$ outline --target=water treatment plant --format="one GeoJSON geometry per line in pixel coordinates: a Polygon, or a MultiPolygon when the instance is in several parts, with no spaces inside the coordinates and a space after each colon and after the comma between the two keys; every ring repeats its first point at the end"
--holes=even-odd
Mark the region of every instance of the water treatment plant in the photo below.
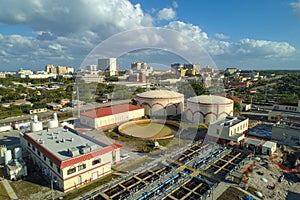
{"type": "Polygon", "coordinates": [[[170,157],[147,165],[137,171],[126,176],[87,196],[87,198],[100,199],[124,200],[135,199],[143,200],[150,199],[177,200],[186,199],[206,199],[214,194],[213,192],[217,185],[232,173],[249,158],[248,153],[236,149],[223,147],[215,144],[198,142],[188,146],[175,153],[170,157]]]}

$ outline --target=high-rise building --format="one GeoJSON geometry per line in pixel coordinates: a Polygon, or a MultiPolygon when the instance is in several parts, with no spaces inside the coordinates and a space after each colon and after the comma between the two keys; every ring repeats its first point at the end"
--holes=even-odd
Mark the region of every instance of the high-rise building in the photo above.
{"type": "Polygon", "coordinates": [[[57,74],[57,71],[56,67],[52,64],[47,64],[45,67],[45,71],[50,74],[57,74]]]}
{"type": "Polygon", "coordinates": [[[117,70],[117,63],[116,58],[105,58],[101,59],[98,59],[98,70],[113,72],[116,72],[117,70]]]}

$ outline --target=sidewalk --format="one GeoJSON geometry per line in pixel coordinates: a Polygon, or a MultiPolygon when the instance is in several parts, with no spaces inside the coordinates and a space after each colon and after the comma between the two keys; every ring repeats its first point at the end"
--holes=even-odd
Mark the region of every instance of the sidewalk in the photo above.
{"type": "Polygon", "coordinates": [[[15,193],[8,181],[5,179],[1,178],[1,181],[4,187],[7,192],[8,196],[9,194],[10,199],[14,200],[18,200],[18,198],[15,193]]]}

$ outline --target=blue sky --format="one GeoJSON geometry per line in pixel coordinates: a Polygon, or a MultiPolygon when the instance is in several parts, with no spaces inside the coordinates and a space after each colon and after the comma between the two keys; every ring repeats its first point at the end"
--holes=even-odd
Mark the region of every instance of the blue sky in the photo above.
{"type": "MultiPolygon", "coordinates": [[[[68,65],[78,68],[86,57],[98,44],[117,33],[144,27],[160,27],[175,30],[192,39],[206,50],[219,68],[236,67],[243,69],[300,69],[300,0],[193,0],[187,1],[153,0],[133,1],[121,0],[82,0],[78,1],[64,0],[26,0],[22,1],[14,0],[0,0],[0,71],[17,70],[21,67],[40,71],[48,62],[57,65],[68,65]]],[[[162,57],[155,53],[151,55],[147,52],[148,58],[147,62],[156,61],[162,57]]],[[[141,50],[134,58],[139,59],[138,55],[141,55],[141,60],[147,58],[141,50]]],[[[170,59],[160,61],[165,65],[169,65],[170,59]]],[[[207,64],[199,60],[201,67],[207,64]]],[[[126,68],[128,64],[124,64],[121,68],[126,68]]],[[[129,40],[135,40],[134,36],[129,40]]]]}

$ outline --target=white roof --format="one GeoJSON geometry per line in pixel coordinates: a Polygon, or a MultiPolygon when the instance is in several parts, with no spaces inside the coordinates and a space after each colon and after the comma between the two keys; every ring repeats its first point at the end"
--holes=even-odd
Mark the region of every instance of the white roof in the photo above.
{"type": "Polygon", "coordinates": [[[174,98],[183,97],[184,95],[180,93],[172,91],[166,90],[153,90],[145,92],[138,94],[137,93],[137,97],[146,98],[174,98]]]}
{"type": "Polygon", "coordinates": [[[202,95],[200,96],[192,97],[187,100],[187,101],[196,103],[213,104],[224,104],[233,103],[233,101],[227,98],[219,96],[213,95],[202,95]]]}
{"type": "Polygon", "coordinates": [[[277,145],[276,144],[275,142],[268,141],[264,143],[263,145],[264,146],[262,147],[271,148],[277,145]]]}

